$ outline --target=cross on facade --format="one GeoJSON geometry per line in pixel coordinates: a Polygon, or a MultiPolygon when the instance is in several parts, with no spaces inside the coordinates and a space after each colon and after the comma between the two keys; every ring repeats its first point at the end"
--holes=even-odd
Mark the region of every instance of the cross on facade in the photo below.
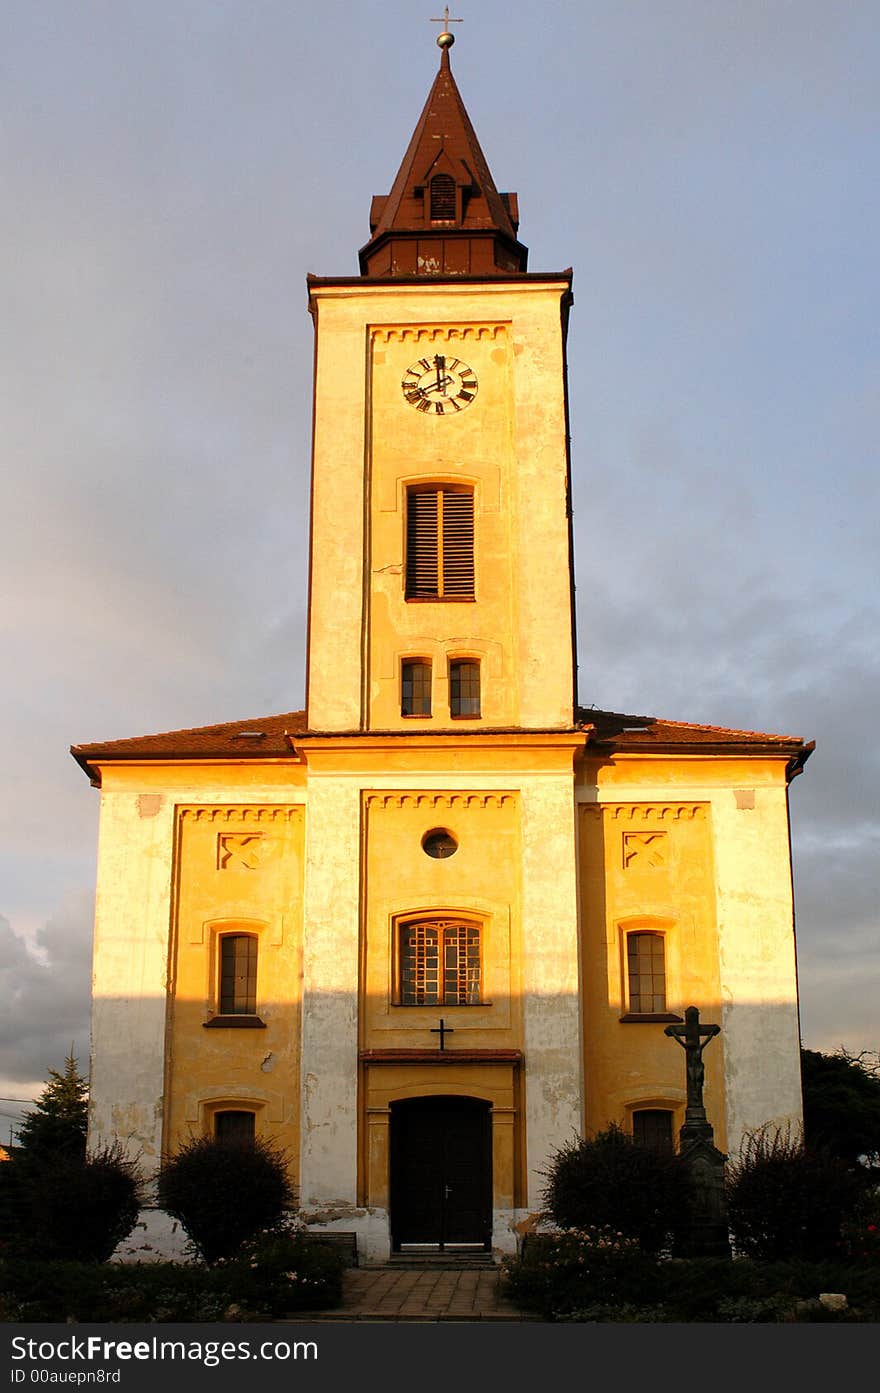
{"type": "Polygon", "coordinates": [[[431,1033],[437,1033],[440,1037],[439,1050],[443,1051],[445,1047],[445,1036],[454,1032],[454,1028],[446,1026],[443,1018],[440,1018],[439,1028],[432,1028],[431,1033]]]}
{"type": "Polygon", "coordinates": [[[666,1027],[664,1033],[673,1038],[684,1048],[686,1056],[687,1099],[686,1116],[686,1125],[708,1125],[703,1101],[704,1067],[702,1060],[703,1051],[711,1039],[721,1031],[717,1024],[700,1025],[699,1008],[690,1005],[685,1012],[685,1023],[666,1027]]]}

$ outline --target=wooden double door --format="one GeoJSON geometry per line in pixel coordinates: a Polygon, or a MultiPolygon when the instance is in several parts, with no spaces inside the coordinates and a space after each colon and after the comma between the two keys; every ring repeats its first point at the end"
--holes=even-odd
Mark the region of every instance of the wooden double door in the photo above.
{"type": "Polygon", "coordinates": [[[410,1245],[432,1247],[441,1250],[453,1248],[490,1248],[492,1224],[492,1154],[490,1104],[478,1099],[443,1096],[400,1101],[391,1105],[390,1191],[392,1247],[398,1251],[410,1245]]]}

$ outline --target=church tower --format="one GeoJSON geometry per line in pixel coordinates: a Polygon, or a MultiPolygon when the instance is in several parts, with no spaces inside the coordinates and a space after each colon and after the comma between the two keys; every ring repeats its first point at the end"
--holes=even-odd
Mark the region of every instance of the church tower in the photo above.
{"type": "Polygon", "coordinates": [[[571,545],[569,528],[565,340],[572,273],[528,274],[526,248],[517,241],[517,195],[498,193],[450,69],[451,33],[443,32],[439,71],[389,194],[373,199],[370,240],[360,252],[361,277],[308,280],[317,337],[307,701],[309,728],[322,731],[560,730],[573,724],[574,683],[571,545]]]}
{"type": "MultiPolygon", "coordinates": [[[[719,1147],[733,1150],[747,1129],[800,1118],[798,1034],[787,789],[813,748],[798,739],[577,707],[565,353],[572,272],[531,272],[519,238],[517,195],[498,192],[452,75],[447,25],[437,75],[389,194],[374,198],[357,276],[307,278],[316,339],[306,710],[72,748],[102,796],[95,932],[90,1144],[124,1137],[153,1168],[192,1133],[272,1137],[286,1149],[303,1216],[313,1228],[354,1234],[365,1263],[408,1251],[509,1252],[540,1205],[549,1157],[576,1133],[618,1123],[645,1144],[671,1149],[686,1116],[681,1052],[665,1033],[693,1003],[722,1030],[706,1059],[705,1105],[719,1147]]],[[[152,1215],[151,1248],[163,1242],[152,1215]]]]}

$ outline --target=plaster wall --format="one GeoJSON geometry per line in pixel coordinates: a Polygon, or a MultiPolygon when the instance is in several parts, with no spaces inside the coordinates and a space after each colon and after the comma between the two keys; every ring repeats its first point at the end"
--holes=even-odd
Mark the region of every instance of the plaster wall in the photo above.
{"type": "Polygon", "coordinates": [[[292,761],[273,766],[143,765],[107,766],[102,772],[93,969],[89,1143],[93,1147],[117,1137],[139,1156],[146,1175],[156,1171],[163,1148],[163,1101],[173,1095],[173,1080],[165,1081],[170,929],[174,918],[176,811],[180,802],[214,804],[240,799],[275,802],[286,796],[301,799],[303,768],[292,761]]]}
{"type": "Polygon", "coordinates": [[[308,1216],[315,1221],[336,1219],[355,1207],[357,1198],[358,967],[359,963],[361,868],[361,793],[356,781],[313,772],[310,780],[306,840],[306,864],[304,910],[300,1201],[308,1216]]]}
{"type": "MultiPolygon", "coordinates": [[[[707,1112],[716,1130],[716,1142],[735,1156],[746,1130],[771,1122],[798,1127],[802,1121],[796,971],[784,760],[761,757],[622,757],[601,766],[585,760],[580,777],[580,798],[610,804],[626,802],[650,812],[644,828],[651,831],[651,808],[702,805],[711,839],[686,846],[680,841],[678,873],[663,896],[650,891],[643,902],[656,914],[694,927],[690,944],[673,950],[670,981],[678,981],[678,1006],[700,1005],[702,1019],[720,1024],[723,1032],[705,1050],[707,1112]]],[[[685,1094],[683,1053],[673,1056],[674,1042],[662,1036],[662,1026],[619,1026],[618,1031],[658,1032],[632,1085],[641,1096],[624,1099],[613,1091],[593,1093],[590,1108],[598,1126],[620,1118],[622,1104],[667,1099],[681,1117],[685,1094]]],[[[621,1004],[610,974],[607,983],[587,977],[585,989],[588,1029],[591,1006],[613,1011],[621,1004]]],[[[607,882],[591,881],[608,899],[602,911],[608,944],[619,931],[615,901],[615,872],[609,871],[607,882]]],[[[582,887],[582,898],[590,895],[589,878],[582,887]]]]}
{"type": "Polygon", "coordinates": [[[583,1119],[580,1032],[579,964],[576,845],[572,776],[571,769],[524,779],[520,787],[523,812],[521,993],[523,1017],[523,1042],[526,1062],[525,1117],[527,1206],[537,1208],[545,1180],[542,1174],[550,1154],[581,1128],[583,1119]]]}
{"type": "Polygon", "coordinates": [[[567,470],[561,298],[568,294],[567,281],[481,284],[318,286],[311,292],[317,327],[308,701],[310,727],[319,731],[412,728],[400,714],[399,667],[402,656],[431,656],[437,676],[434,724],[449,723],[446,663],[450,656],[476,656],[485,668],[484,724],[561,728],[570,724],[572,704],[572,624],[566,500],[567,470]],[[403,600],[405,487],[420,480],[457,481],[474,489],[477,587],[475,602],[414,603],[403,600]],[[454,353],[476,370],[481,386],[467,410],[441,417],[415,411],[401,394],[401,378],[412,361],[438,351],[454,353]]]}

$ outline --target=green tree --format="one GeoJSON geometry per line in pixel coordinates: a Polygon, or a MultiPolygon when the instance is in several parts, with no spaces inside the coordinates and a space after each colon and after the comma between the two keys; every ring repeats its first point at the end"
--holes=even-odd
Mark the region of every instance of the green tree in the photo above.
{"type": "Polygon", "coordinates": [[[812,1149],[822,1148],[843,1159],[854,1162],[863,1157],[871,1161],[880,1161],[880,1054],[866,1051],[854,1056],[843,1049],[832,1055],[806,1049],[801,1050],[805,1143],[812,1149]]]}
{"type": "Polygon", "coordinates": [[[19,1130],[19,1148],[22,1159],[39,1163],[63,1156],[84,1157],[86,1148],[88,1097],[88,1082],[78,1072],[78,1062],[71,1047],[63,1073],[53,1069],[49,1069],[49,1079],[33,1110],[25,1116],[19,1130]]]}

